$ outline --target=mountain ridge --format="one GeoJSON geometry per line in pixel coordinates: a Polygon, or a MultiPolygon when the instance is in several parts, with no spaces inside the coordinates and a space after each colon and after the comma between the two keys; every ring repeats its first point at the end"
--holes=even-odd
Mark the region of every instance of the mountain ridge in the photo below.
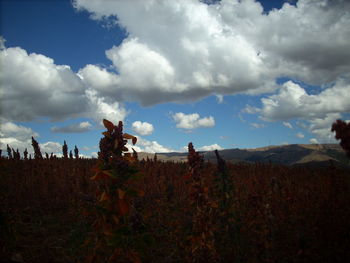
{"type": "MultiPolygon", "coordinates": [[[[287,145],[283,145],[260,147],[258,148],[242,149],[237,148],[218,150],[221,157],[228,162],[236,163],[240,162],[251,163],[259,162],[266,163],[270,162],[274,164],[278,164],[290,166],[303,166],[301,165],[323,166],[330,165],[331,162],[337,166],[350,168],[350,161],[346,156],[344,150],[337,144],[291,144],[287,145]]],[[[152,153],[146,153],[142,152],[138,155],[140,160],[149,158],[150,159],[154,158],[155,153],[157,155],[157,159],[162,161],[187,162],[187,152],[152,153]]],[[[197,151],[201,153],[206,161],[216,162],[216,157],[214,151],[197,151]]]]}

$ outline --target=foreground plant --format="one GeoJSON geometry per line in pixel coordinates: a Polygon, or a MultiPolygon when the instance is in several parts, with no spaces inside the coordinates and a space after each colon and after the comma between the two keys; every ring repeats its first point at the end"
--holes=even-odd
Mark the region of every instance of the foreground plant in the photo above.
{"type": "Polygon", "coordinates": [[[192,233],[189,238],[191,242],[189,248],[189,262],[217,262],[218,258],[215,246],[212,217],[214,208],[218,207],[216,203],[210,201],[209,196],[209,188],[204,185],[203,178],[203,157],[197,152],[195,150],[192,143],[189,143],[188,148],[188,160],[189,172],[187,176],[190,180],[190,203],[193,212],[192,219],[192,233]]]}
{"type": "Polygon", "coordinates": [[[331,131],[336,133],[335,138],[338,140],[340,140],[340,145],[344,150],[345,151],[347,156],[350,158],[350,122],[348,123],[345,122],[341,120],[337,120],[332,126],[331,131]]]}
{"type": "Polygon", "coordinates": [[[145,231],[145,228],[142,222],[142,216],[138,215],[138,220],[136,223],[134,219],[138,211],[132,211],[131,202],[133,198],[144,195],[143,193],[132,187],[132,182],[139,177],[136,164],[137,159],[128,152],[128,148],[126,148],[127,140],[131,139],[133,146],[136,142],[137,138],[129,134],[123,132],[123,125],[121,121],[116,127],[111,121],[103,120],[104,125],[108,131],[103,132],[104,137],[100,141],[100,151],[98,155],[98,162],[94,169],[95,175],[90,179],[98,183],[97,200],[95,211],[94,213],[96,218],[93,224],[96,236],[86,242],[94,242],[94,246],[92,254],[87,259],[88,262],[141,262],[141,256],[145,251],[146,245],[150,238],[145,231]]]}

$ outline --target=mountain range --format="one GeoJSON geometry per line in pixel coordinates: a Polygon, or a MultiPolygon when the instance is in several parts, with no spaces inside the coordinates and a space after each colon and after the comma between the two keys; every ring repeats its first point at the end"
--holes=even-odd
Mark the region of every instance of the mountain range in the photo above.
{"type": "MultiPolygon", "coordinates": [[[[289,144],[291,145],[272,146],[250,149],[225,149],[219,151],[219,155],[225,160],[229,162],[236,163],[242,162],[251,163],[259,162],[266,163],[270,162],[274,164],[279,164],[291,166],[308,166],[319,167],[328,166],[332,163],[336,166],[350,169],[350,161],[341,147],[337,144],[289,144]]],[[[158,160],[166,161],[185,162],[187,161],[187,152],[171,152],[169,153],[156,153],[158,160]]],[[[216,162],[215,151],[200,151],[205,160],[216,162]]],[[[139,160],[150,158],[153,159],[155,154],[147,153],[139,153],[139,160]]]]}

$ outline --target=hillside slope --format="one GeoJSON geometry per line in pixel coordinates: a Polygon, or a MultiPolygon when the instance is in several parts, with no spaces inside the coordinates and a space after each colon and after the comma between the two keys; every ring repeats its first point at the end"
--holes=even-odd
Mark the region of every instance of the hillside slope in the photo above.
{"type": "MultiPolygon", "coordinates": [[[[291,166],[296,165],[319,165],[324,166],[330,164],[330,160],[336,165],[350,167],[350,163],[341,147],[337,144],[320,144],[316,145],[300,144],[291,144],[293,145],[273,146],[250,149],[227,149],[219,151],[220,156],[227,161],[235,163],[240,162],[246,162],[250,163],[259,162],[270,162],[275,164],[279,164],[291,166]]],[[[157,153],[157,159],[164,161],[187,162],[187,153],[173,152],[171,153],[157,153]]],[[[201,152],[203,155],[205,160],[216,162],[216,159],[214,151],[201,152]]],[[[139,158],[141,159],[154,158],[154,154],[146,153],[139,153],[139,158]]]]}

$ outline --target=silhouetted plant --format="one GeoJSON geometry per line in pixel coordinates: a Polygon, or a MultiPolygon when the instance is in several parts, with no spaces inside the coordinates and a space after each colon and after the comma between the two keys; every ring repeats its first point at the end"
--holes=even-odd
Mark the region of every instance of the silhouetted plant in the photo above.
{"type": "Polygon", "coordinates": [[[345,123],[347,122],[340,120],[338,120],[334,123],[333,123],[331,131],[336,133],[334,137],[338,140],[340,140],[340,145],[344,150],[349,158],[350,158],[350,121],[349,123],[345,123]]]}
{"type": "Polygon", "coordinates": [[[75,146],[74,151],[74,155],[76,159],[79,159],[79,151],[76,145],[75,146]]]}
{"type": "Polygon", "coordinates": [[[195,151],[192,143],[189,143],[188,148],[188,166],[189,172],[187,176],[190,180],[190,203],[193,212],[192,219],[192,232],[189,238],[191,243],[188,249],[189,258],[188,260],[192,262],[215,262],[218,260],[218,256],[216,252],[212,220],[213,208],[218,207],[215,203],[209,201],[209,188],[204,184],[202,176],[203,176],[203,168],[204,160],[202,155],[195,151]]]}
{"type": "Polygon", "coordinates": [[[66,143],[66,141],[64,141],[64,145],[62,146],[63,158],[68,159],[68,147],[66,143]]]}
{"type": "Polygon", "coordinates": [[[7,145],[7,150],[8,158],[10,159],[14,158],[12,156],[12,151],[8,144],[7,145]]]}
{"type": "Polygon", "coordinates": [[[27,148],[25,148],[24,155],[24,159],[27,160],[28,158],[28,153],[27,148]]]}
{"type": "Polygon", "coordinates": [[[100,149],[98,163],[94,169],[95,175],[90,179],[99,183],[99,189],[97,195],[96,215],[97,217],[93,225],[97,234],[94,251],[89,257],[89,259],[97,259],[101,262],[124,262],[123,260],[134,262],[140,262],[140,256],[147,252],[147,246],[150,240],[150,236],[144,231],[142,216],[135,211],[133,217],[130,216],[131,210],[131,200],[136,197],[143,194],[131,185],[132,181],[138,178],[135,162],[137,161],[128,151],[126,147],[127,140],[131,138],[133,145],[138,141],[136,137],[123,132],[123,125],[121,121],[116,127],[111,121],[103,120],[104,125],[108,131],[103,132],[104,137],[100,141],[100,149]]]}
{"type": "Polygon", "coordinates": [[[40,150],[40,147],[37,141],[32,137],[32,144],[34,151],[34,158],[37,159],[43,159],[42,154],[40,150]]]}

